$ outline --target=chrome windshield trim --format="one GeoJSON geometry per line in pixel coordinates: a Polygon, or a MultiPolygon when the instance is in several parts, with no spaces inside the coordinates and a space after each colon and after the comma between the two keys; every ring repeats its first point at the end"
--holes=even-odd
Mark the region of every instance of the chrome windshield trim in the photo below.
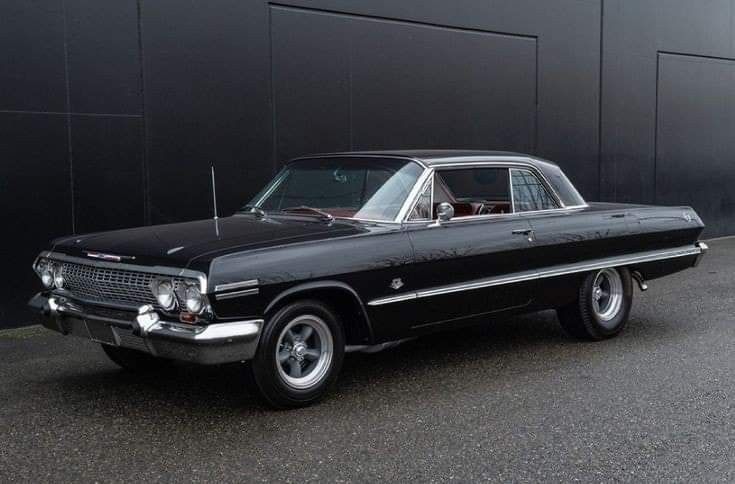
{"type": "Polygon", "coordinates": [[[406,220],[410,215],[410,211],[420,195],[428,178],[433,175],[433,169],[425,167],[422,163],[424,167],[424,171],[420,174],[408,195],[404,201],[402,206],[394,220],[396,222],[401,222],[406,220]]]}
{"type": "Polygon", "coordinates": [[[202,272],[184,268],[179,268],[167,266],[144,266],[135,264],[119,263],[87,258],[72,256],[57,252],[49,251],[45,251],[37,256],[59,261],[89,265],[97,267],[124,270],[134,272],[141,272],[153,274],[168,275],[178,277],[196,279],[199,281],[201,294],[206,294],[208,290],[207,276],[202,272]]]}
{"type": "Polygon", "coordinates": [[[214,291],[216,293],[230,290],[247,288],[251,288],[259,285],[259,279],[252,279],[250,280],[246,280],[223,284],[219,284],[215,286],[214,291]]]}
{"type": "Polygon", "coordinates": [[[434,183],[434,176],[432,175],[427,178],[421,188],[417,193],[416,197],[410,205],[407,214],[407,221],[418,222],[431,223],[431,212],[429,220],[424,218],[412,220],[410,219],[411,215],[416,208],[424,192],[428,188],[430,188],[430,213],[433,209],[433,201],[434,191],[433,187],[434,183]]]}
{"type": "Polygon", "coordinates": [[[656,261],[701,254],[707,250],[699,244],[668,249],[642,252],[628,255],[603,258],[584,262],[549,267],[534,271],[526,271],[476,280],[458,284],[437,287],[373,300],[368,302],[368,306],[378,306],[398,302],[453,293],[502,285],[560,276],[612,267],[656,261]]]}
{"type": "Polygon", "coordinates": [[[270,183],[270,184],[262,196],[254,203],[252,205],[259,208],[262,203],[277,189],[286,177],[286,171],[284,166],[277,174],[270,183]]]}

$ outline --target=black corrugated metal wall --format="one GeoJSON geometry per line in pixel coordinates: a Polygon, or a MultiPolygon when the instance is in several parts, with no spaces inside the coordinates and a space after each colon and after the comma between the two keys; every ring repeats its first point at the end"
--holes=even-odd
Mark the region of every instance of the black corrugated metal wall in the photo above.
{"type": "Polygon", "coordinates": [[[258,190],[284,159],[307,152],[375,148],[474,148],[524,151],[559,161],[587,199],[694,205],[708,224],[707,236],[735,234],[735,28],[735,0],[508,0],[286,1],[275,3],[251,0],[6,0],[0,3],[0,204],[5,274],[0,283],[0,328],[31,322],[23,306],[37,286],[29,265],[48,240],[59,235],[200,218],[211,215],[207,169],[213,163],[218,172],[221,212],[232,211],[258,190]]]}

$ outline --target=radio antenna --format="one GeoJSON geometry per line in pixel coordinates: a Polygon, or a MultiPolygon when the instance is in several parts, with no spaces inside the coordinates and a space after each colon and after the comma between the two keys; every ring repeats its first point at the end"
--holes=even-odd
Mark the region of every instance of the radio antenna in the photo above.
{"type": "Polygon", "coordinates": [[[213,203],[213,207],[214,219],[216,220],[218,219],[217,206],[216,187],[215,174],[215,170],[213,164],[211,167],[211,181],[212,187],[213,203]]]}

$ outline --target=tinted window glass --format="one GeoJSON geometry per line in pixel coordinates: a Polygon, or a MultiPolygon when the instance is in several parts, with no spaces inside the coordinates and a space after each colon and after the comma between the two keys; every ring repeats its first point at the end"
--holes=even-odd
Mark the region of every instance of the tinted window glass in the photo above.
{"type": "Polygon", "coordinates": [[[511,213],[509,177],[509,172],[507,168],[483,168],[467,168],[437,171],[434,184],[433,209],[433,218],[436,218],[437,206],[441,203],[449,203],[453,206],[456,217],[511,213]]]}
{"type": "Polygon", "coordinates": [[[350,217],[377,220],[393,220],[397,215],[423,170],[417,163],[408,160],[371,158],[319,158],[299,160],[286,166],[281,174],[258,195],[251,204],[267,211],[276,211],[304,207],[316,208],[338,217],[350,217]]]}
{"type": "Polygon", "coordinates": [[[562,171],[561,169],[554,165],[548,164],[543,164],[541,168],[552,187],[566,206],[574,206],[585,205],[586,203],[582,196],[578,192],[571,182],[562,171]]]}
{"type": "Polygon", "coordinates": [[[513,190],[513,199],[515,211],[520,212],[543,210],[558,208],[558,205],[548,191],[536,176],[530,171],[524,170],[512,169],[511,175],[513,190]]]}
{"type": "Polygon", "coordinates": [[[477,168],[473,169],[444,170],[439,173],[446,185],[458,201],[490,201],[498,200],[509,201],[508,170],[505,168],[477,168]]]}

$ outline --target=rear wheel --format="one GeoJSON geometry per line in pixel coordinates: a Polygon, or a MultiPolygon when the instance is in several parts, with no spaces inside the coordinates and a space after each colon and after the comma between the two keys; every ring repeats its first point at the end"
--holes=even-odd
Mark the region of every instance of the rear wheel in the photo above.
{"type": "Polygon", "coordinates": [[[344,333],[337,315],[331,308],[317,301],[305,300],[290,304],[277,311],[264,327],[257,353],[248,367],[254,382],[260,393],[269,404],[278,408],[306,406],[322,398],[329,388],[335,381],[341,367],[344,354],[344,333]]]}
{"type": "Polygon", "coordinates": [[[105,353],[114,363],[126,370],[137,373],[152,373],[169,367],[172,361],[155,357],[149,354],[127,348],[101,344],[102,348],[105,353]]]}
{"type": "Polygon", "coordinates": [[[565,307],[556,310],[563,329],[572,336],[583,339],[600,340],[612,337],[618,334],[626,325],[632,305],[633,286],[630,272],[624,268],[606,268],[589,274],[580,286],[577,299],[565,307]]]}

